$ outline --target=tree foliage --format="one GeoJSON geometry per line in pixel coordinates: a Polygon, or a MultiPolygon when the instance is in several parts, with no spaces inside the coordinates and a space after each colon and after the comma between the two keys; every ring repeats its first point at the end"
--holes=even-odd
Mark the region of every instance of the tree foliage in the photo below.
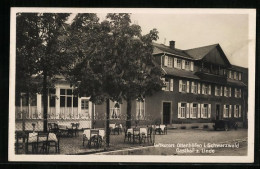
{"type": "Polygon", "coordinates": [[[68,26],[65,22],[70,14],[56,13],[18,13],[16,17],[16,54],[17,64],[16,77],[17,90],[23,90],[24,86],[26,86],[30,88],[33,83],[32,76],[38,79],[37,82],[41,82],[37,86],[42,89],[37,90],[43,94],[44,112],[44,130],[47,131],[47,89],[54,76],[62,73],[71,63],[71,54],[63,47],[69,46],[69,41],[67,40],[69,35],[67,30],[68,26]],[[27,79],[26,83],[23,83],[24,78],[27,79]]]}
{"type": "MultiPolygon", "coordinates": [[[[72,42],[71,51],[75,51],[75,64],[73,68],[69,70],[68,75],[71,82],[78,87],[78,92],[81,94],[85,94],[91,96],[91,100],[95,103],[102,103],[105,98],[121,102],[122,99],[127,100],[128,103],[139,97],[144,97],[148,95],[152,95],[154,91],[157,91],[161,89],[162,83],[160,79],[161,72],[160,68],[154,65],[152,55],[153,49],[152,42],[158,39],[158,31],[155,29],[151,30],[148,34],[144,35],[141,34],[141,27],[135,24],[131,24],[130,14],[121,13],[119,14],[111,14],[113,13],[107,15],[107,19],[100,23],[96,15],[94,14],[78,14],[71,25],[72,42]]],[[[131,105],[127,107],[128,121],[131,117],[131,105]]]]}

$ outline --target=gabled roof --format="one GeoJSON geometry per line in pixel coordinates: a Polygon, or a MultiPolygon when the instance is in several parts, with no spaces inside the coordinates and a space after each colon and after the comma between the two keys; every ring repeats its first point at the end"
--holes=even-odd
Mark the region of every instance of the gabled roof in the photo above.
{"type": "Polygon", "coordinates": [[[175,48],[176,49],[171,49],[170,47],[163,44],[153,43],[154,48],[153,53],[154,54],[159,54],[164,53],[177,56],[182,57],[188,59],[193,59],[192,57],[187,54],[182,50],[175,48]]]}
{"type": "Polygon", "coordinates": [[[185,50],[186,53],[196,60],[199,60],[203,58],[212,50],[217,46],[218,46],[218,44],[214,44],[212,45],[201,47],[191,49],[185,50]]]}

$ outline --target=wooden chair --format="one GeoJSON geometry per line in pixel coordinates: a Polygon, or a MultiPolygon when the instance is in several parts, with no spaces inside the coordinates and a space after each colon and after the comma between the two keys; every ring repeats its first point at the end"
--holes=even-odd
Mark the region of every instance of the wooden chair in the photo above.
{"type": "Polygon", "coordinates": [[[75,135],[76,136],[74,137],[79,136],[79,128],[78,130],[79,126],[79,123],[71,123],[72,127],[72,131],[75,135]]]}
{"type": "Polygon", "coordinates": [[[126,128],[124,128],[125,137],[124,138],[124,143],[127,138],[128,142],[130,140],[131,143],[132,134],[130,132],[126,132],[129,130],[126,128]]]}
{"type": "Polygon", "coordinates": [[[99,145],[100,141],[99,130],[90,130],[90,136],[88,144],[89,148],[90,148],[92,144],[93,142],[93,146],[97,148],[101,145],[99,145]]]}
{"type": "Polygon", "coordinates": [[[36,149],[36,153],[42,153],[46,154],[50,153],[48,151],[48,139],[49,133],[43,132],[38,132],[37,136],[36,149]],[[40,147],[40,151],[39,149],[40,147]]]}
{"type": "Polygon", "coordinates": [[[140,145],[141,141],[140,130],[140,128],[133,128],[133,144],[134,144],[136,139],[138,139],[140,145]]]}
{"type": "Polygon", "coordinates": [[[33,132],[29,133],[27,135],[25,150],[25,153],[28,154],[29,152],[29,148],[31,145],[31,153],[37,153],[37,148],[36,150],[37,146],[37,133],[33,132]]]}
{"type": "Polygon", "coordinates": [[[54,134],[56,133],[52,133],[56,136],[53,136],[57,138],[49,138],[51,137],[49,134],[48,141],[48,153],[50,148],[50,147],[54,147],[55,149],[55,153],[60,153],[60,149],[59,145],[60,139],[60,134],[58,133],[54,134]]]}
{"type": "Polygon", "coordinates": [[[24,150],[25,146],[25,142],[26,134],[25,132],[16,132],[15,137],[15,153],[18,154],[19,152],[19,150],[24,150]]]}
{"type": "Polygon", "coordinates": [[[152,142],[153,128],[152,127],[148,127],[147,130],[147,134],[146,135],[142,133],[141,134],[141,141],[145,143],[145,141],[146,139],[148,143],[149,141],[152,142]]]}

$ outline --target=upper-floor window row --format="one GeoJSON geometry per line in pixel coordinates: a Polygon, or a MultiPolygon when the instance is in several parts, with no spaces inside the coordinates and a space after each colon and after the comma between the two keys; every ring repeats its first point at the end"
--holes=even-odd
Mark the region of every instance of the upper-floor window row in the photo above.
{"type": "Polygon", "coordinates": [[[242,73],[240,72],[229,70],[228,73],[228,78],[231,79],[238,80],[242,80],[242,73]]]}
{"type": "Polygon", "coordinates": [[[173,68],[181,69],[189,71],[194,71],[194,62],[189,60],[182,59],[169,56],[164,56],[164,66],[168,67],[173,68]]]}

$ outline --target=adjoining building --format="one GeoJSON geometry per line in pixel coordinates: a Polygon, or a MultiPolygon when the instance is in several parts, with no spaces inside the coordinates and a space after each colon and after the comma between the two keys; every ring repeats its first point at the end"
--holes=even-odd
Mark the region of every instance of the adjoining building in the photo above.
{"type": "MultiPolygon", "coordinates": [[[[234,119],[245,124],[247,123],[248,97],[248,69],[233,65],[229,61],[219,44],[212,45],[186,50],[182,50],[175,48],[175,41],[170,41],[170,46],[154,43],[154,50],[153,54],[156,65],[161,67],[162,73],[162,79],[164,83],[162,90],[149,97],[136,99],[132,101],[131,115],[133,120],[137,123],[142,124],[160,123],[170,125],[188,123],[209,123],[216,119],[234,119]]],[[[48,115],[49,121],[58,121],[68,123],[79,120],[81,128],[91,128],[95,123],[95,127],[104,127],[105,122],[104,120],[106,109],[105,104],[95,105],[90,102],[88,97],[79,97],[73,95],[73,88],[64,79],[60,78],[55,85],[55,90],[50,90],[48,98],[48,115]]],[[[22,115],[26,116],[28,124],[34,121],[41,126],[42,120],[43,105],[41,100],[42,97],[39,93],[31,97],[30,104],[26,103],[26,98],[22,94],[16,97],[16,129],[20,128],[22,115]]],[[[126,114],[126,103],[124,100],[122,104],[110,101],[110,118],[112,123],[116,122],[125,124],[126,114]]]]}

